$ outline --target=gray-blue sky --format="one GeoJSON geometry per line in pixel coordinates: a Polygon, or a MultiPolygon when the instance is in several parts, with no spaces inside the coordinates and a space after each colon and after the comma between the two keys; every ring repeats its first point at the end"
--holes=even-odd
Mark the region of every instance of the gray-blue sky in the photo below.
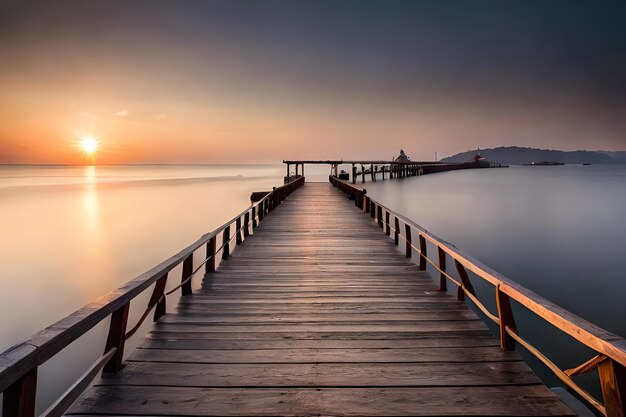
{"type": "MultiPolygon", "coordinates": [[[[281,152],[321,156],[386,155],[402,145],[414,154],[451,153],[479,146],[515,145],[571,149],[626,149],[626,2],[578,1],[160,1],[70,1],[0,5],[0,47],[5,51],[0,80],[14,86],[1,104],[5,109],[16,94],[22,108],[11,110],[18,119],[40,104],[17,86],[41,86],[52,97],[56,89],[66,103],[75,96],[81,111],[93,111],[95,94],[132,114],[161,112],[177,117],[177,126],[194,125],[189,139],[190,151],[225,145],[220,135],[228,118],[228,141],[236,148],[249,143],[261,148],[261,159],[281,157],[281,152]],[[253,141],[248,130],[233,134],[233,124],[258,113],[259,140],[253,141]],[[194,108],[182,115],[186,105],[194,108]]],[[[0,145],[17,141],[28,149],[27,138],[13,138],[15,129],[0,130],[0,145]]],[[[160,155],[147,153],[146,158],[159,161],[160,155]]],[[[150,140],[149,131],[142,132],[142,141],[150,140]]],[[[231,152],[215,153],[227,159],[231,152]]],[[[176,160],[185,160],[187,154],[181,153],[176,160]]],[[[163,132],[149,130],[163,139],[163,132]]],[[[176,134],[171,125],[167,135],[176,134]]]]}

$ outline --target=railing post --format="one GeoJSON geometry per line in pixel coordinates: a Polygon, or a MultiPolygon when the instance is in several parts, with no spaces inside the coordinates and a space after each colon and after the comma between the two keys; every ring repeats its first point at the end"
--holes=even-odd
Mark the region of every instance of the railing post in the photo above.
{"type": "Polygon", "coordinates": [[[420,252],[420,256],[419,269],[422,270],[426,270],[426,264],[427,250],[426,241],[423,235],[420,232],[419,236],[420,252]]]}
{"type": "Polygon", "coordinates": [[[250,219],[250,212],[248,211],[245,212],[244,219],[245,226],[243,229],[243,234],[245,240],[249,235],[250,219]]]}
{"type": "Polygon", "coordinates": [[[514,330],[515,330],[515,323],[509,296],[500,291],[500,286],[499,283],[496,287],[496,302],[499,320],[500,321],[499,326],[500,339],[501,349],[511,351],[515,349],[515,340],[506,332],[506,326],[514,330]]]}
{"type": "Polygon", "coordinates": [[[157,280],[152,296],[156,305],[154,314],[153,321],[156,322],[164,315],[166,314],[166,297],[164,296],[165,288],[167,283],[168,273],[165,273],[162,277],[157,280]]]}
{"type": "Polygon", "coordinates": [[[242,238],[241,221],[241,217],[240,217],[236,219],[236,244],[239,245],[241,244],[243,240],[242,238]]]}
{"type": "Polygon", "coordinates": [[[375,205],[374,201],[370,200],[370,214],[371,218],[375,218],[376,212],[376,203],[375,205]]]}
{"type": "Polygon", "coordinates": [[[35,367],[3,391],[2,409],[3,417],[35,417],[36,392],[37,384],[37,367],[35,367]]]}
{"type": "MultiPolygon", "coordinates": [[[[183,262],[182,273],[181,278],[181,282],[187,280],[193,273],[193,252],[188,256],[187,256],[183,262]]],[[[181,288],[182,296],[192,295],[192,283],[190,278],[181,288]]]]}
{"type": "Polygon", "coordinates": [[[377,219],[379,227],[383,228],[382,210],[382,206],[378,205],[377,208],[377,219]]]}
{"type": "Polygon", "coordinates": [[[618,363],[608,358],[598,364],[598,369],[604,403],[606,409],[607,417],[624,417],[626,414],[626,368],[618,363]]]}
{"type": "Polygon", "coordinates": [[[399,220],[397,216],[394,216],[394,226],[395,230],[394,237],[394,242],[397,247],[399,244],[399,220]]]}
{"type": "Polygon", "coordinates": [[[438,260],[440,272],[440,282],[439,286],[438,291],[447,291],[447,278],[444,273],[446,270],[446,253],[442,248],[438,246],[438,260]]]}
{"type": "Polygon", "coordinates": [[[230,238],[230,225],[227,225],[223,232],[223,238],[222,259],[228,259],[230,253],[229,249],[230,243],[229,244],[230,238]]]}
{"type": "Polygon", "coordinates": [[[462,286],[458,287],[457,297],[460,301],[464,300],[464,288],[473,295],[476,295],[468,275],[464,267],[460,262],[455,259],[455,266],[458,274],[461,280],[462,286]]]}
{"type": "Polygon", "coordinates": [[[215,255],[216,257],[216,235],[210,238],[207,244],[206,258],[208,259],[205,265],[205,272],[215,272],[216,264],[215,255]]]}
{"type": "Polygon", "coordinates": [[[111,348],[118,348],[115,353],[103,368],[103,373],[115,373],[122,369],[123,365],[122,364],[125,341],[125,337],[128,320],[129,303],[127,303],[112,313],[110,325],[104,352],[108,352],[111,348]]]}
{"type": "Polygon", "coordinates": [[[390,236],[391,229],[390,224],[390,215],[389,211],[386,211],[385,214],[386,233],[387,236],[390,236]]]}
{"type": "Polygon", "coordinates": [[[263,220],[265,209],[265,202],[268,200],[263,200],[258,206],[258,217],[259,217],[258,221],[260,222],[263,220]]]}
{"type": "Polygon", "coordinates": [[[407,258],[411,258],[412,254],[412,247],[411,232],[411,228],[409,224],[405,224],[405,238],[406,242],[405,251],[405,255],[407,258]]]}
{"type": "Polygon", "coordinates": [[[371,201],[369,197],[365,196],[364,197],[364,211],[365,213],[369,213],[370,211],[371,201]]]}

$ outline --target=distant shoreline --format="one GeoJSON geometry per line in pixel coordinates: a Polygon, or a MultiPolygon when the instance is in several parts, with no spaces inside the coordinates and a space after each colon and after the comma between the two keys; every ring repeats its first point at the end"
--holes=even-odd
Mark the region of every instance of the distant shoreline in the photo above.
{"type": "Polygon", "coordinates": [[[509,165],[538,165],[543,162],[549,162],[554,164],[577,165],[589,164],[598,165],[615,165],[626,164],[626,151],[589,151],[585,150],[567,151],[510,146],[508,147],[502,147],[483,149],[477,149],[459,153],[441,160],[443,162],[455,163],[471,160],[478,153],[489,162],[498,163],[509,165]]]}

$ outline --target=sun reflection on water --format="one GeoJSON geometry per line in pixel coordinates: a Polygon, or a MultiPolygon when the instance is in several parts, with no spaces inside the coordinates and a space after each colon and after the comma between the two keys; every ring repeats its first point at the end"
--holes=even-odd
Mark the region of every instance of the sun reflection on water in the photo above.
{"type": "Polygon", "coordinates": [[[97,235],[99,222],[98,219],[99,211],[96,168],[96,166],[86,166],[84,173],[84,189],[82,198],[84,222],[86,231],[92,235],[97,235]]]}

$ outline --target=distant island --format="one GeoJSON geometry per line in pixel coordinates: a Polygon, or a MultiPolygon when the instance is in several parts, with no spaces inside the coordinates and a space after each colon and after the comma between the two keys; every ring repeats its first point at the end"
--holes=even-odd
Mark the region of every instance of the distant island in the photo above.
{"type": "Polygon", "coordinates": [[[503,147],[471,150],[453,155],[442,159],[441,162],[448,162],[452,163],[465,162],[472,160],[479,152],[482,157],[491,162],[510,165],[537,164],[541,162],[548,162],[557,164],[626,164],[626,151],[615,152],[605,151],[587,151],[583,150],[573,151],[566,151],[509,146],[511,147],[503,147]]]}

